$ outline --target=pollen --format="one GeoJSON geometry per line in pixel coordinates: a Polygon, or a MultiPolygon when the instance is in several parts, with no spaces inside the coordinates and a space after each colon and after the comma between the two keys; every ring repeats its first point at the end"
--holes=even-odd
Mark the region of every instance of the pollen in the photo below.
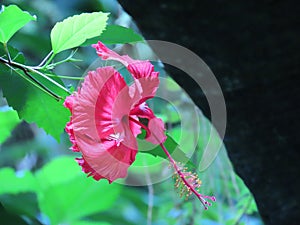
{"type": "Polygon", "coordinates": [[[187,171],[187,167],[181,167],[182,176],[179,176],[178,173],[175,172],[173,176],[174,180],[175,178],[175,183],[174,185],[177,190],[178,190],[180,197],[186,196],[185,197],[187,198],[191,196],[193,192],[192,192],[191,188],[193,188],[198,191],[202,183],[197,174],[189,171],[187,171]],[[189,185],[189,186],[183,181],[185,180],[189,185]]]}
{"type": "Polygon", "coordinates": [[[120,134],[122,133],[118,133],[114,134],[110,134],[107,138],[107,140],[113,141],[117,142],[116,143],[118,147],[124,139],[124,137],[122,136],[125,136],[120,134]]]}
{"type": "Polygon", "coordinates": [[[205,199],[208,199],[214,202],[217,199],[213,196],[206,196],[199,193],[202,182],[196,173],[188,171],[188,168],[183,166],[179,163],[176,163],[178,171],[177,169],[174,173],[173,177],[175,181],[174,186],[177,190],[180,197],[185,197],[185,200],[188,200],[191,195],[195,194],[198,199],[200,200],[204,207],[204,209],[208,209],[208,206],[212,206],[210,205],[212,204],[205,199]]]}

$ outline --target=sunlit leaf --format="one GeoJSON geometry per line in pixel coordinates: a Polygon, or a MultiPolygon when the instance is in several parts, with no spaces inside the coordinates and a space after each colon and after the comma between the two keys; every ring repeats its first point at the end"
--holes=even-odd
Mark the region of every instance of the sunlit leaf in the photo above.
{"type": "Polygon", "coordinates": [[[98,12],[92,13],[85,13],[78,15],[73,16],[66,19],[61,22],[56,23],[51,32],[51,40],[53,52],[56,54],[64,50],[73,48],[79,46],[88,39],[98,36],[102,33],[106,26],[106,22],[108,18],[108,13],[98,12]]]}
{"type": "Polygon", "coordinates": [[[133,30],[132,29],[117,25],[109,25],[105,31],[101,34],[100,39],[100,40],[106,44],[119,44],[132,43],[139,42],[144,40],[142,36],[138,34],[133,30]]]}
{"type": "Polygon", "coordinates": [[[83,43],[82,46],[86,46],[97,43],[99,40],[106,44],[119,44],[134,43],[139,42],[144,40],[142,36],[138,34],[133,30],[132,29],[117,25],[108,25],[101,35],[97,37],[92,38],[83,43]]]}
{"type": "Polygon", "coordinates": [[[47,188],[50,186],[54,186],[61,183],[67,182],[76,178],[82,174],[80,168],[73,157],[59,157],[44,165],[42,169],[38,171],[35,175],[37,179],[41,185],[42,188],[47,188]]]}
{"type": "Polygon", "coordinates": [[[14,5],[11,5],[7,6],[3,6],[1,11],[0,14],[0,42],[5,43],[9,42],[8,41],[15,33],[29,22],[33,20],[36,20],[36,17],[31,15],[27,12],[21,10],[18,6],[14,5]]]}
{"type": "Polygon", "coordinates": [[[111,224],[106,222],[90,221],[85,221],[81,220],[83,221],[74,221],[73,220],[72,225],[109,225],[111,224]]]}
{"type": "Polygon", "coordinates": [[[21,172],[17,174],[15,172],[12,168],[4,168],[0,170],[0,194],[17,194],[23,192],[32,192],[36,191],[36,187],[37,188],[34,176],[29,171],[21,172]]]}
{"type": "Polygon", "coordinates": [[[0,111],[0,144],[4,141],[10,136],[11,132],[14,128],[20,121],[17,112],[14,110],[11,110],[7,111],[0,111]]]}
{"type": "Polygon", "coordinates": [[[120,191],[120,186],[116,184],[110,184],[106,181],[96,181],[91,178],[87,178],[75,161],[73,157],[62,157],[64,158],[59,158],[51,162],[42,169],[36,174],[38,180],[42,188],[42,194],[39,195],[39,202],[42,212],[50,218],[52,224],[61,224],[65,223],[72,224],[79,219],[87,216],[110,208],[115,200],[118,196],[120,191]]]}

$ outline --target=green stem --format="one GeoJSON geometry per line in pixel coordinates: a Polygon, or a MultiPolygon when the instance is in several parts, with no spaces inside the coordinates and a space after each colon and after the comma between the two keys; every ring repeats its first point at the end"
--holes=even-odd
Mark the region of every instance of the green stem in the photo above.
{"type": "Polygon", "coordinates": [[[13,64],[19,66],[19,68],[21,67],[26,69],[41,76],[49,81],[69,94],[71,94],[71,92],[60,84],[50,78],[41,72],[29,66],[28,66],[14,62],[13,63],[13,64]]]}
{"type": "Polygon", "coordinates": [[[51,55],[44,65],[43,65],[41,69],[44,69],[49,65],[56,55],[56,54],[51,51],[52,54],[51,55]]]}
{"type": "Polygon", "coordinates": [[[3,43],[4,49],[8,57],[8,61],[11,62],[11,58],[7,45],[7,43],[3,43]]]}
{"type": "MultiPolygon", "coordinates": [[[[58,65],[59,65],[66,62],[72,61],[72,59],[75,54],[77,51],[76,49],[75,51],[71,51],[73,52],[65,59],[61,61],[55,63],[51,63],[51,62],[55,56],[56,54],[55,55],[52,51],[48,54],[44,60],[43,60],[39,66],[36,67],[32,67],[32,68],[37,69],[49,69],[49,68],[51,69],[58,65]],[[43,65],[40,67],[40,65],[42,64],[44,63],[44,61],[48,58],[47,62],[43,65]],[[52,55],[51,56],[50,55],[51,52],[52,55]],[[49,57],[49,56],[51,57],[50,58],[49,57]]],[[[75,60],[76,59],[73,59],[74,62],[75,60]]],[[[76,60],[78,61],[79,61],[81,60],[76,60]]]]}
{"type": "MultiPolygon", "coordinates": [[[[70,56],[65,59],[61,61],[54,63],[50,64],[47,66],[45,67],[47,68],[51,67],[52,68],[56,67],[56,66],[66,62],[68,62],[72,61],[72,56],[70,56]]],[[[75,59],[74,60],[75,62],[75,59]]]]}
{"type": "Polygon", "coordinates": [[[64,79],[77,80],[82,80],[85,78],[83,77],[74,77],[70,76],[56,75],[46,73],[44,74],[50,77],[56,77],[64,79]]]}
{"type": "Polygon", "coordinates": [[[211,203],[210,203],[204,199],[207,198],[213,201],[216,201],[216,198],[213,196],[205,196],[199,193],[195,186],[194,185],[190,183],[190,181],[186,179],[186,177],[184,173],[179,167],[176,162],[162,142],[161,144],[159,138],[154,134],[156,133],[151,133],[150,129],[142,123],[139,121],[131,117],[129,117],[129,120],[136,123],[137,124],[143,128],[146,132],[146,136],[149,135],[154,135],[152,136],[156,139],[160,146],[163,151],[166,155],[174,169],[177,174],[184,184],[188,189],[190,191],[195,194],[195,195],[200,201],[204,207],[205,210],[207,210],[211,203]]]}
{"type": "MultiPolygon", "coordinates": [[[[29,73],[29,72],[33,72],[38,74],[42,76],[57,86],[70,93],[67,89],[48,77],[40,72],[33,69],[25,65],[15,62],[7,60],[1,57],[0,58],[0,62],[15,70],[15,68],[17,68],[23,71],[24,74],[28,77],[29,77],[31,82],[30,83],[34,82],[35,86],[38,85],[40,89],[47,93],[54,98],[59,101],[62,97],[57,95],[40,82],[29,73]]],[[[19,73],[18,73],[19,75],[21,74],[19,73]]],[[[28,80],[30,80],[29,79],[25,79],[28,80]]]]}
{"type": "Polygon", "coordinates": [[[27,76],[25,76],[16,69],[10,65],[6,65],[9,67],[15,72],[18,74],[24,79],[39,89],[43,92],[47,94],[51,97],[56,98],[54,99],[58,101],[62,99],[61,97],[57,95],[40,83],[33,77],[30,75],[28,76],[28,73],[25,73],[27,76]]]}
{"type": "Polygon", "coordinates": [[[45,63],[53,53],[53,51],[50,51],[48,54],[36,68],[35,66],[36,69],[41,68],[43,67],[45,63]]]}

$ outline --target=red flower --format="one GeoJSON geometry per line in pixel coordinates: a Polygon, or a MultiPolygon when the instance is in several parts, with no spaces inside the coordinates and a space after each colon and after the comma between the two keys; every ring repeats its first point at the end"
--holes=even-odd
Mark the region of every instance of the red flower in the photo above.
{"type": "Polygon", "coordinates": [[[134,108],[131,113],[137,116],[142,117],[149,119],[148,127],[143,127],[148,133],[147,140],[153,143],[158,143],[167,156],[169,160],[175,171],[176,182],[175,186],[180,189],[180,193],[185,194],[188,198],[192,193],[198,198],[203,205],[205,209],[212,204],[205,199],[208,199],[212,201],[216,201],[216,198],[213,196],[208,196],[198,193],[201,185],[201,181],[196,174],[186,171],[186,168],[181,166],[177,164],[163,144],[166,138],[163,132],[161,132],[164,128],[163,124],[160,119],[156,118],[151,110],[147,106],[144,102],[149,98],[153,97],[158,86],[159,81],[158,78],[158,73],[154,71],[153,66],[147,61],[142,61],[134,60],[127,56],[121,56],[109,49],[99,41],[98,44],[91,46],[96,49],[98,55],[104,60],[115,60],[121,62],[130,71],[134,78],[137,89],[140,91],[142,97],[139,101],[139,106],[134,108]]]}
{"type": "Polygon", "coordinates": [[[149,131],[145,139],[155,144],[159,144],[165,141],[166,137],[164,133],[164,125],[161,119],[156,118],[152,110],[146,105],[145,101],[150,98],[154,97],[159,84],[158,72],[154,72],[154,67],[150,62],[134,60],[127,56],[120,56],[103,45],[98,43],[97,53],[103,51],[102,59],[114,59],[122,62],[127,68],[134,78],[134,83],[129,86],[125,83],[124,78],[115,70],[111,67],[105,67],[89,72],[80,88],[70,96],[66,98],[64,105],[69,108],[72,114],[70,121],[65,128],[73,145],[71,149],[82,153],[82,158],[78,158],[77,160],[83,171],[97,180],[104,178],[111,182],[118,178],[126,178],[128,167],[134,162],[137,151],[137,144],[136,137],[141,131],[141,126],[149,131]],[[148,128],[139,122],[139,117],[149,119],[148,128]]]}
{"type": "Polygon", "coordinates": [[[205,199],[216,201],[215,196],[206,196],[199,193],[199,189],[201,185],[201,181],[196,174],[189,172],[183,167],[177,164],[163,144],[166,139],[164,132],[164,125],[161,119],[155,117],[154,113],[147,105],[145,101],[150,98],[154,97],[159,84],[158,72],[154,72],[154,66],[148,61],[135,60],[126,55],[121,56],[109,49],[100,42],[93,46],[96,50],[98,55],[105,60],[115,60],[121,62],[128,70],[132,74],[134,82],[129,87],[125,82],[124,78],[112,67],[107,67],[99,68],[95,71],[90,71],[78,91],[67,97],[64,103],[65,107],[69,108],[72,114],[71,118],[66,127],[67,132],[73,145],[70,149],[82,153],[82,158],[77,158],[77,162],[82,166],[82,170],[90,176],[97,180],[104,178],[111,182],[118,178],[122,178],[126,177],[128,168],[134,161],[137,153],[137,144],[136,137],[141,132],[141,128],[146,129],[146,140],[154,144],[159,144],[169,160],[175,171],[176,182],[175,186],[180,189],[180,193],[187,197],[193,194],[200,200],[205,209],[212,204],[205,199]],[[147,126],[140,122],[138,118],[144,118],[148,120],[147,126]]]}

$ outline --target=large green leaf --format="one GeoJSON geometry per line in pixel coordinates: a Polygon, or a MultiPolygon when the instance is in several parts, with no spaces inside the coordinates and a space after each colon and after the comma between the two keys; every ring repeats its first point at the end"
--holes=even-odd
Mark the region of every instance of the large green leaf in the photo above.
{"type": "MultiPolygon", "coordinates": [[[[25,215],[33,220],[35,220],[37,214],[38,216],[39,211],[36,193],[31,190],[30,192],[23,192],[16,194],[4,194],[0,195],[0,201],[3,205],[7,211],[13,213],[17,215],[25,215]],[[26,207],[24,207],[24,202],[26,202],[26,207]]],[[[23,182],[21,182],[17,184],[17,185],[21,186],[23,182]]]]}
{"type": "Polygon", "coordinates": [[[218,133],[214,127],[206,117],[202,114],[199,119],[200,119],[200,125],[199,140],[198,147],[202,155],[201,160],[199,163],[199,171],[205,171],[213,162],[217,156],[222,147],[223,143],[218,133]]]}
{"type": "MultiPolygon", "coordinates": [[[[27,77],[21,70],[17,70],[18,73],[0,63],[0,71],[2,72],[0,75],[0,86],[2,89],[4,97],[7,99],[8,104],[18,112],[19,118],[23,119],[30,123],[35,123],[59,141],[60,135],[69,119],[70,113],[63,105],[63,101],[56,101],[55,99],[24,79],[27,77]],[[19,75],[25,76],[23,78],[19,75]]],[[[68,94],[46,79],[37,74],[30,74],[34,77],[42,84],[62,97],[64,97],[68,94]]],[[[10,47],[9,48],[11,56],[15,62],[24,63],[24,58],[22,54],[19,54],[17,50],[10,47]]],[[[0,48],[0,54],[4,54],[4,50],[0,48]]]]}
{"type": "Polygon", "coordinates": [[[76,221],[72,222],[72,225],[109,225],[111,224],[106,222],[90,221],[86,221],[82,220],[80,221],[76,221]]]}
{"type": "Polygon", "coordinates": [[[92,13],[85,13],[78,15],[73,16],[66,19],[61,22],[56,23],[51,32],[51,39],[52,47],[54,54],[56,54],[64,50],[69,49],[80,46],[83,43],[88,39],[98,36],[102,33],[106,26],[106,22],[108,18],[108,13],[98,12],[92,13]]]}
{"type": "Polygon", "coordinates": [[[23,172],[16,175],[14,170],[11,168],[4,168],[0,170],[0,195],[3,194],[16,194],[24,192],[35,192],[37,187],[36,184],[34,176],[29,172],[23,172]]]}
{"type": "Polygon", "coordinates": [[[13,107],[18,113],[20,118],[25,120],[30,123],[36,123],[40,127],[44,129],[47,133],[51,135],[59,141],[61,132],[62,133],[67,121],[68,121],[70,116],[69,112],[63,105],[63,101],[57,101],[36,87],[26,81],[15,73],[0,75],[0,82],[4,97],[7,99],[9,105],[13,107]]]}
{"type": "Polygon", "coordinates": [[[138,34],[133,30],[132,29],[117,25],[108,25],[101,35],[87,40],[82,46],[86,46],[97,43],[99,40],[106,44],[119,44],[134,43],[139,42],[144,40],[142,36],[138,34]]]}
{"type": "Polygon", "coordinates": [[[71,224],[79,219],[87,216],[110,208],[118,196],[121,188],[119,184],[110,184],[106,181],[97,182],[91,178],[87,178],[75,161],[73,157],[61,157],[51,162],[40,171],[36,175],[42,189],[39,196],[39,202],[42,212],[50,218],[52,224],[62,224],[64,223],[71,224]]]}
{"type": "Polygon", "coordinates": [[[10,136],[11,132],[14,128],[20,121],[18,117],[18,115],[16,111],[12,110],[7,110],[9,111],[0,111],[0,144],[4,141],[10,136]]]}
{"type": "Polygon", "coordinates": [[[107,223],[92,221],[85,221],[84,218],[93,214],[107,210],[113,205],[121,190],[121,186],[117,184],[110,184],[106,181],[96,181],[91,178],[87,178],[78,165],[72,157],[63,156],[55,159],[50,162],[34,174],[28,171],[20,173],[16,173],[13,169],[9,168],[0,169],[0,198],[8,205],[10,205],[13,211],[17,210],[31,216],[37,210],[33,208],[26,210],[21,210],[14,207],[10,200],[14,197],[8,194],[19,194],[19,197],[24,199],[28,198],[28,202],[34,203],[33,196],[28,196],[29,192],[35,193],[37,196],[39,208],[44,217],[40,218],[45,221],[50,218],[51,224],[68,224],[107,225],[107,223]]]}
{"type": "Polygon", "coordinates": [[[23,220],[17,213],[13,213],[7,212],[7,211],[2,205],[0,201],[0,212],[1,224],[13,224],[24,225],[28,225],[28,223],[23,220]]]}
{"type": "Polygon", "coordinates": [[[58,157],[47,164],[43,166],[44,167],[35,174],[35,175],[40,184],[42,189],[46,189],[50,186],[55,186],[62,183],[67,182],[76,178],[81,174],[80,168],[73,157],[58,157]]]}
{"type": "Polygon", "coordinates": [[[32,20],[36,20],[36,17],[31,15],[27,12],[21,10],[18,6],[14,5],[10,5],[6,7],[4,6],[3,5],[0,15],[0,42],[5,43],[7,43],[10,38],[20,29],[32,20]]]}

